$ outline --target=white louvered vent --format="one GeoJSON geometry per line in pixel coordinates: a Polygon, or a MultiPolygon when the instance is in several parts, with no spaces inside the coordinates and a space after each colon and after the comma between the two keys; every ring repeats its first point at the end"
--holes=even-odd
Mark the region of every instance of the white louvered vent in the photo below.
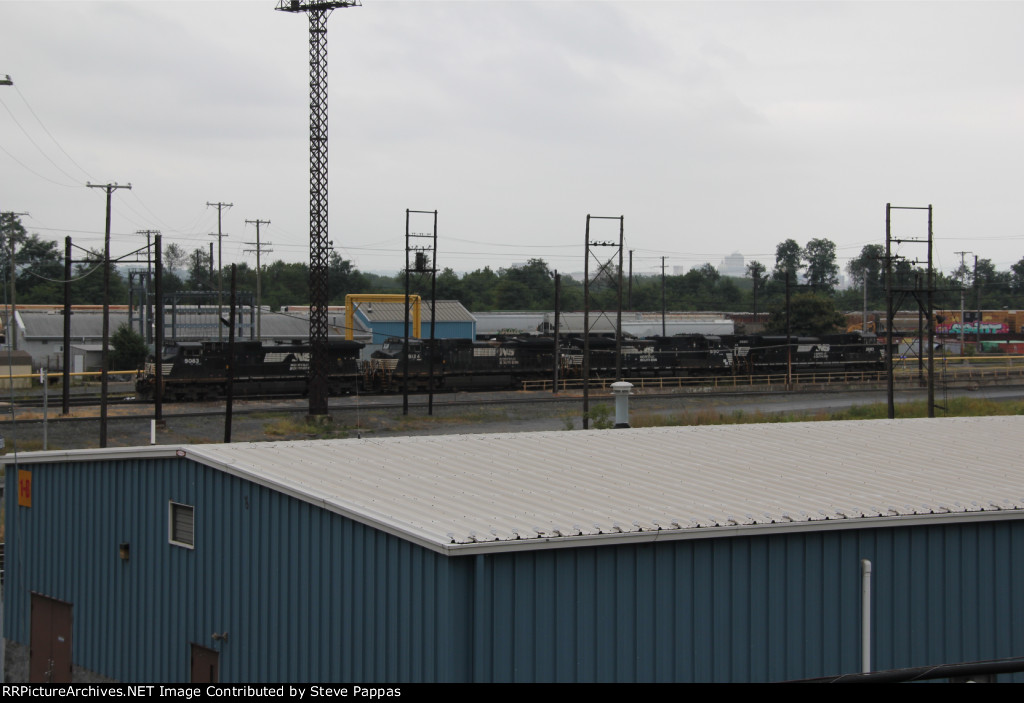
{"type": "Polygon", "coordinates": [[[169,542],[174,545],[194,549],[194,507],[187,505],[169,502],[169,542]]]}

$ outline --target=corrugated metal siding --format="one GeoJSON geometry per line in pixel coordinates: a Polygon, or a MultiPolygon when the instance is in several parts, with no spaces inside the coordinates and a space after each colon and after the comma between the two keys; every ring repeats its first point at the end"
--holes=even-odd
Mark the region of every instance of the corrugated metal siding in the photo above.
{"type": "MultiPolygon", "coordinates": [[[[355,316],[367,329],[372,329],[372,344],[380,344],[390,337],[404,337],[404,307],[402,303],[373,303],[371,307],[365,303],[356,309],[355,316]]],[[[477,323],[474,316],[457,301],[439,301],[437,303],[437,320],[435,326],[435,338],[440,339],[452,338],[461,339],[475,339],[477,323]]],[[[430,339],[430,301],[423,300],[421,311],[421,336],[425,339],[430,339]]],[[[413,337],[413,330],[410,311],[409,335],[413,337]]]]}
{"type": "MultiPolygon", "coordinates": [[[[447,558],[301,501],[186,460],[160,460],[33,466],[33,508],[23,509],[8,501],[7,637],[27,644],[30,591],[73,603],[75,664],[124,681],[187,681],[190,641],[221,652],[220,670],[223,681],[386,681],[450,679],[453,661],[444,654],[457,649],[448,641],[461,617],[449,603],[455,589],[447,558]],[[192,550],[167,544],[168,500],[195,505],[196,547],[192,550]],[[120,542],[131,543],[131,560],[125,563],[117,557],[120,542]],[[228,641],[213,641],[211,634],[227,632],[228,641]]],[[[8,471],[8,495],[15,495],[15,472],[8,471]]]]}
{"type": "Polygon", "coordinates": [[[187,681],[190,641],[220,651],[223,681],[762,681],[859,671],[860,558],[874,563],[874,666],[879,669],[1012,656],[1024,649],[1024,520],[790,533],[446,557],[272,489],[181,458],[136,459],[21,465],[33,471],[33,508],[17,508],[16,471],[8,464],[6,623],[12,640],[28,643],[29,592],[38,592],[74,604],[74,663],[125,681],[187,681]],[[168,500],[195,506],[196,548],[191,550],[167,544],[168,500]],[[118,544],[131,543],[131,561],[118,559],[118,544]],[[228,641],[212,641],[214,633],[228,633],[228,641]]]}
{"type": "MultiPolygon", "coordinates": [[[[475,339],[475,322],[443,322],[439,320],[435,326],[435,339],[475,339]]],[[[395,322],[372,322],[373,344],[379,344],[391,337],[403,337],[403,328],[404,324],[402,320],[395,322]]],[[[429,319],[424,319],[421,323],[421,335],[423,339],[430,339],[429,319]]],[[[409,329],[410,337],[414,339],[412,322],[410,322],[409,329]]]]}
{"type": "Polygon", "coordinates": [[[1024,522],[1013,522],[780,535],[477,556],[471,558],[474,582],[473,681],[647,682],[668,681],[773,681],[860,671],[860,559],[871,559],[874,570],[874,668],[881,669],[1013,656],[1024,650],[1024,562],[1024,522]]]}
{"type": "MultiPolygon", "coordinates": [[[[25,331],[25,338],[40,338],[63,339],[63,311],[45,312],[18,309],[18,313],[25,331]]],[[[75,310],[71,317],[71,338],[77,340],[102,338],[102,315],[100,311],[85,311],[75,310]]],[[[112,311],[109,314],[109,322],[112,329],[129,322],[128,312],[112,311]]]]}

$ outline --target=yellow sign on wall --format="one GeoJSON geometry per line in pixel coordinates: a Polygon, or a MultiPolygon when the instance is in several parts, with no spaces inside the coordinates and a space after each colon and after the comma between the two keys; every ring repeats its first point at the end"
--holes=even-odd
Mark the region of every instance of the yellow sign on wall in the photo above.
{"type": "Polygon", "coordinates": [[[31,507],[32,493],[32,475],[30,470],[19,470],[18,475],[18,505],[24,507],[31,507]]]}

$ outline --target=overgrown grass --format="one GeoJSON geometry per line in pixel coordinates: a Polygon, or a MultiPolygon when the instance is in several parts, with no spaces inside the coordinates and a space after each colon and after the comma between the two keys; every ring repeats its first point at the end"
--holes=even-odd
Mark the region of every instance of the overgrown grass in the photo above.
{"type": "Polygon", "coordinates": [[[456,413],[432,416],[421,414],[418,410],[416,415],[404,416],[400,415],[396,417],[380,415],[369,417],[368,422],[375,424],[379,430],[402,431],[421,429],[442,424],[475,424],[508,422],[510,418],[508,411],[503,408],[480,408],[456,413]]]}
{"type": "Polygon", "coordinates": [[[285,418],[290,417],[293,413],[278,410],[276,411],[265,411],[248,413],[247,416],[250,419],[268,419],[268,420],[285,418]]]}
{"type": "MultiPolygon", "coordinates": [[[[958,397],[944,402],[940,399],[936,400],[937,406],[935,412],[935,417],[963,417],[1013,415],[1024,415],[1024,401],[1005,401],[999,402],[985,399],[958,397]]],[[[840,420],[859,419],[882,419],[887,417],[887,407],[884,403],[866,406],[856,406],[840,411],[836,411],[830,419],[840,420]]],[[[895,408],[896,418],[910,418],[927,417],[927,402],[923,400],[897,404],[895,408]]]]}
{"type": "MultiPolygon", "coordinates": [[[[815,410],[798,412],[772,413],[735,411],[725,413],[706,408],[678,413],[633,412],[630,421],[633,427],[685,426],[729,424],[744,424],[844,420],[887,419],[887,404],[858,405],[840,410],[815,410]]],[[[960,397],[945,402],[945,409],[936,408],[936,417],[961,417],[1011,415],[1024,415],[1024,401],[995,402],[990,400],[960,397]]],[[[927,401],[914,401],[895,405],[896,418],[915,418],[927,416],[927,401]]]]}
{"type": "Polygon", "coordinates": [[[283,414],[269,416],[273,420],[264,424],[264,435],[274,438],[293,438],[303,436],[320,439],[344,438],[352,436],[357,432],[361,434],[416,431],[440,425],[496,423],[510,422],[510,414],[505,408],[481,408],[458,413],[428,416],[417,409],[416,414],[405,416],[388,411],[370,411],[361,413],[358,426],[345,426],[337,424],[312,422],[306,418],[283,414]]]}
{"type": "MultiPolygon", "coordinates": [[[[18,439],[12,438],[8,438],[5,443],[5,447],[0,450],[0,455],[14,453],[15,451],[20,452],[41,451],[43,447],[42,439],[30,438],[24,438],[18,439]]],[[[48,442],[48,449],[58,449],[59,447],[55,446],[53,442],[48,442]]]]}
{"type": "Polygon", "coordinates": [[[292,438],[302,436],[319,439],[347,438],[349,428],[326,421],[311,420],[307,418],[282,417],[264,425],[264,433],[270,437],[292,438]]]}

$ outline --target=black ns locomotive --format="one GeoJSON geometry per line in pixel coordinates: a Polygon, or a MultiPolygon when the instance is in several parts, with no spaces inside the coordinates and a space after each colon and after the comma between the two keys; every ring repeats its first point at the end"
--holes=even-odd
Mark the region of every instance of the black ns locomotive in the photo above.
{"type": "MultiPolygon", "coordinates": [[[[498,342],[478,342],[468,339],[435,339],[432,361],[429,340],[409,339],[408,372],[402,361],[403,339],[390,337],[364,364],[364,389],[369,392],[387,392],[400,390],[407,376],[410,390],[426,390],[432,381],[434,389],[458,390],[463,389],[504,389],[519,388],[522,381],[548,377],[552,374],[554,355],[553,339],[536,337],[510,339],[498,342]]],[[[568,370],[572,358],[567,356],[561,359],[562,367],[568,370]]]]}
{"type": "MultiPolygon", "coordinates": [[[[254,341],[235,342],[232,387],[232,394],[240,397],[307,394],[311,348],[308,343],[271,344],[254,341]]],[[[163,399],[185,401],[209,399],[226,396],[229,347],[227,342],[182,342],[169,347],[161,363],[163,399]]],[[[329,363],[328,380],[330,396],[357,392],[360,380],[359,355],[364,345],[358,342],[341,340],[328,342],[329,363]]],[[[149,361],[136,378],[136,394],[142,400],[152,399],[156,383],[155,364],[149,361]]]]}

